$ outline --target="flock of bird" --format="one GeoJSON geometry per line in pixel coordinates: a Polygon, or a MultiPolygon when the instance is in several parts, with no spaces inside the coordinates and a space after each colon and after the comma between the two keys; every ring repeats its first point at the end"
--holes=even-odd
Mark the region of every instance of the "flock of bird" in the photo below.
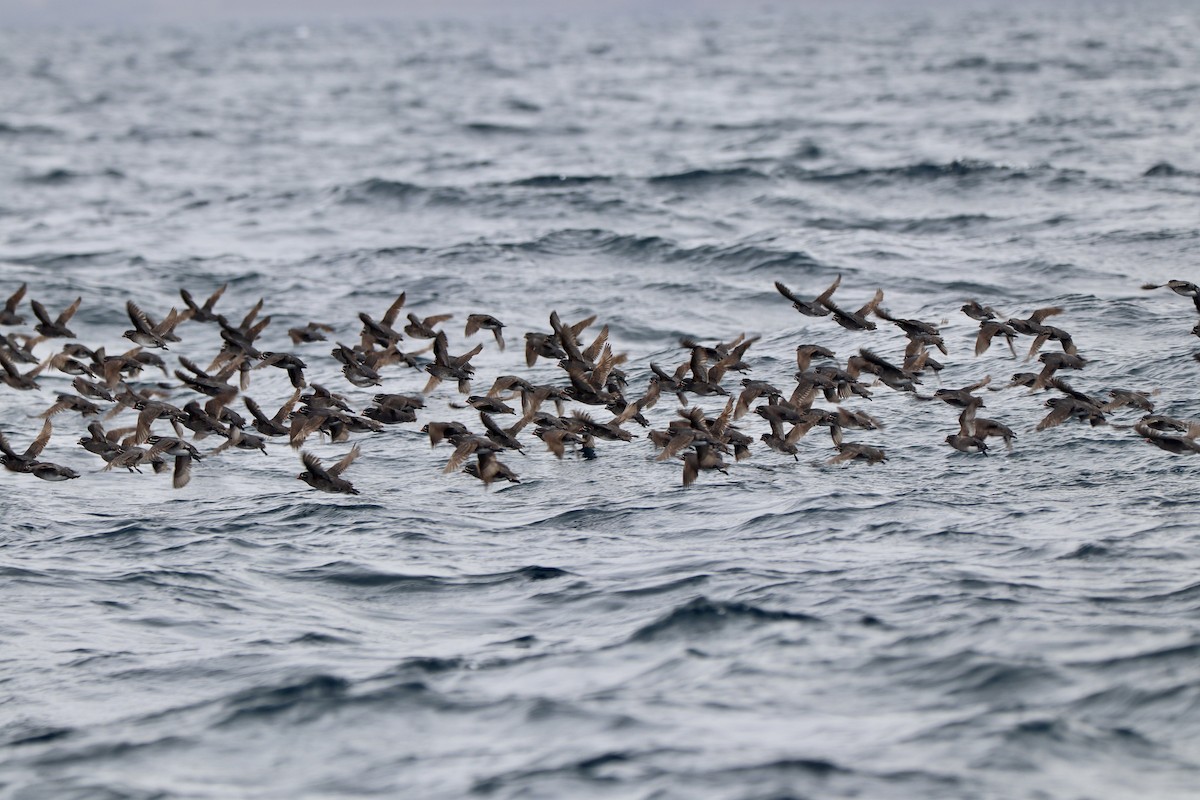
{"type": "MultiPolygon", "coordinates": [[[[992,379],[922,394],[922,379],[944,368],[934,355],[948,352],[937,324],[895,316],[882,306],[882,289],[855,311],[834,302],[841,276],[811,301],[777,281],[774,288],[803,316],[828,318],[849,331],[873,331],[880,324],[895,325],[908,340],[902,360],[892,362],[863,347],[841,363],[829,348],[811,342],[796,345],[796,370],[786,390],[758,378],[726,379],[752,370],[745,357],[758,337],[706,344],[688,337],[679,342],[686,355],[677,366],[650,363],[648,383],[635,391],[622,367],[628,356],[614,352],[607,325],[592,332],[595,316],[569,324],[552,311],[549,331],[524,333],[526,366],[548,358],[563,370],[558,382],[534,383],[518,375],[499,375],[484,394],[472,394],[473,359],[484,343],[454,356],[444,327],[452,315],[406,316],[407,324],[398,328],[406,297],[401,293],[378,319],[360,312],[361,331],[352,347],[337,341],[331,352],[351,386],[380,388],[371,405],[356,413],[345,397],[306,378],[307,362],[295,352],[261,350],[261,339],[271,321],[260,300],[235,323],[215,309],[227,288],[223,285],[201,304],[181,289],[182,305],[157,320],[131,300],[125,306],[131,327],[122,334],[134,347],[117,355],[84,346],[68,326],[81,303],[79,298],[55,317],[37,300],[27,302],[35,322],[31,332],[11,332],[0,339],[0,380],[12,390],[39,390],[39,377],[59,375],[72,386],[37,416],[45,420],[33,441],[21,453],[0,433],[0,461],[7,470],[54,482],[80,477],[74,469],[40,459],[53,433],[52,417],[76,413],[89,422],[79,444],[103,462],[102,470],[171,472],[176,489],[188,484],[194,462],[234,449],[267,452],[268,442],[278,438],[300,452],[300,480],[321,491],[358,494],[344,473],[362,452],[357,444],[329,467],[302,446],[314,434],[338,443],[391,426],[418,422],[439,383],[453,382],[458,395],[449,406],[478,413],[480,431],[457,421],[427,421],[421,429],[432,445],[452,448],[444,472],[463,472],[487,484],[520,479],[500,455],[527,450],[527,429],[556,457],[596,458],[597,440],[632,442],[636,425],[646,429],[660,461],[681,461],[683,485],[749,457],[755,442],[799,461],[799,441],[815,428],[826,428],[835,451],[829,463],[860,461],[874,465],[888,458],[882,447],[845,439],[845,430],[880,430],[881,421],[845,402],[870,398],[880,387],[958,408],[958,427],[944,442],[961,453],[986,455],[996,438],[1010,451],[1018,434],[1002,422],[978,415],[992,379]],[[169,352],[191,325],[214,325],[222,344],[205,367],[181,354],[173,371],[158,351],[169,352]],[[286,372],[294,392],[271,414],[247,394],[253,371],[272,367],[286,372]],[[409,394],[382,392],[385,370],[418,370],[428,375],[422,391],[409,394]],[[646,414],[665,395],[675,395],[680,405],[667,426],[651,430],[646,414]],[[738,425],[752,411],[770,427],[756,440],[738,425]],[[688,397],[725,397],[724,409],[712,417],[688,397]],[[68,340],[52,353],[37,356],[34,349],[54,340],[68,340]],[[143,381],[144,370],[161,370],[167,382],[143,381]],[[218,445],[202,452],[203,440],[211,438],[218,445]]],[[[1037,356],[1041,370],[1015,373],[1006,386],[1053,392],[1038,431],[1073,420],[1100,426],[1111,411],[1127,406],[1144,413],[1131,427],[1148,442],[1172,454],[1200,453],[1200,424],[1155,414],[1150,393],[1116,388],[1101,398],[1072,389],[1062,373],[1086,368],[1070,333],[1047,322],[1063,309],[1041,307],[1025,317],[1007,317],[972,300],[960,310],[980,323],[974,352],[981,355],[1001,336],[1016,358],[1019,337],[1032,338],[1026,360],[1037,356]],[[1060,350],[1041,352],[1052,341],[1060,350]]],[[[336,330],[332,325],[312,322],[286,331],[294,349],[311,351],[336,330]]],[[[490,332],[499,351],[505,351],[504,323],[490,315],[473,313],[466,318],[464,337],[490,332]]],[[[0,326],[23,328],[26,284],[11,294],[0,313],[0,326]]],[[[1200,307],[1200,287],[1186,281],[1143,285],[1144,289],[1168,288],[1200,307]]]]}

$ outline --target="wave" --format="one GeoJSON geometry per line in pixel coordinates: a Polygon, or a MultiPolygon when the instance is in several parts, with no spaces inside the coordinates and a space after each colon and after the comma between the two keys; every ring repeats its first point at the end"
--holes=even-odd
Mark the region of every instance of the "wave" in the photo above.
{"type": "Polygon", "coordinates": [[[795,172],[796,177],[809,181],[839,183],[845,182],[886,183],[894,182],[898,179],[913,181],[936,181],[946,179],[967,179],[1000,178],[1006,180],[1028,180],[1035,171],[1004,166],[983,160],[957,159],[949,162],[921,162],[893,167],[861,168],[846,170],[801,170],[795,172]]]}
{"type": "Polygon", "coordinates": [[[466,204],[470,199],[469,193],[464,190],[446,187],[429,188],[405,182],[373,177],[347,186],[335,187],[332,193],[338,202],[348,204],[377,204],[384,203],[409,207],[421,205],[447,205],[466,204]]]}
{"type": "Polygon", "coordinates": [[[686,247],[671,239],[658,236],[622,234],[603,229],[563,229],[548,233],[535,240],[507,245],[509,249],[542,254],[569,255],[584,253],[600,254],[641,262],[649,260],[665,263],[683,263],[715,266],[750,273],[765,271],[784,276],[794,273],[825,272],[828,268],[804,251],[775,249],[752,243],[735,243],[728,245],[702,245],[686,247]]]}
{"type": "Polygon", "coordinates": [[[720,189],[735,185],[765,182],[771,180],[768,175],[753,169],[742,167],[723,169],[696,169],[678,173],[658,175],[647,178],[646,182],[652,186],[664,186],[693,191],[707,189],[720,189]]]}
{"type": "Polygon", "coordinates": [[[61,740],[70,736],[75,733],[74,729],[66,727],[35,726],[13,732],[5,732],[6,738],[0,745],[8,747],[19,747],[38,744],[43,744],[61,740]]]}
{"type": "Polygon", "coordinates": [[[537,175],[526,178],[511,181],[506,185],[529,188],[566,188],[596,184],[609,184],[615,179],[611,176],[597,175],[537,175]]]}
{"type": "Polygon", "coordinates": [[[310,581],[355,587],[383,587],[398,591],[430,591],[471,586],[487,586],[514,581],[544,581],[566,576],[572,574],[559,568],[533,565],[503,572],[454,577],[416,574],[406,574],[386,572],[351,562],[337,561],[320,566],[292,572],[288,577],[297,580],[310,581]]]}
{"type": "Polygon", "coordinates": [[[807,226],[819,229],[837,231],[867,230],[881,232],[912,234],[932,234],[955,233],[1001,221],[995,217],[985,214],[956,214],[940,217],[885,219],[878,218],[821,217],[805,221],[807,226]]]}
{"type": "Polygon", "coordinates": [[[1157,163],[1148,169],[1143,173],[1143,177],[1200,177],[1200,172],[1181,169],[1166,161],[1162,161],[1157,163]]]}
{"type": "Polygon", "coordinates": [[[791,622],[812,623],[821,622],[819,618],[803,613],[764,609],[750,604],[733,601],[714,601],[702,596],[675,608],[663,617],[638,629],[629,639],[635,642],[652,642],[664,637],[708,634],[730,625],[751,625],[776,622],[791,622]]]}
{"type": "Polygon", "coordinates": [[[72,184],[97,177],[120,180],[126,177],[120,170],[108,169],[95,173],[86,173],[64,168],[55,168],[42,173],[33,174],[22,178],[25,184],[37,186],[63,186],[72,184]]]}
{"type": "Polygon", "coordinates": [[[13,124],[0,121],[0,137],[52,137],[64,135],[60,129],[38,124],[13,124]]]}
{"type": "Polygon", "coordinates": [[[335,704],[347,695],[351,685],[347,679],[331,675],[318,674],[279,685],[251,688],[237,693],[224,702],[228,712],[221,724],[228,724],[248,718],[258,718],[277,715],[298,708],[304,708],[311,712],[324,710],[335,704]]]}
{"type": "Polygon", "coordinates": [[[979,70],[1002,74],[1036,73],[1040,71],[1043,63],[1036,61],[995,60],[982,55],[970,55],[958,58],[944,65],[928,68],[932,71],[968,71],[979,70]]]}

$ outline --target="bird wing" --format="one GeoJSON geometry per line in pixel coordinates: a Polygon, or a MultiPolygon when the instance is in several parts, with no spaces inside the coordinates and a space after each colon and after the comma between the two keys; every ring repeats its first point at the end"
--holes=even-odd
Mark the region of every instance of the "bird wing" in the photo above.
{"type": "Polygon", "coordinates": [[[406,293],[402,292],[387,310],[382,320],[383,324],[388,326],[392,326],[398,316],[406,301],[406,293]]]}
{"type": "Polygon", "coordinates": [[[11,313],[15,313],[17,306],[24,297],[27,290],[27,284],[23,283],[13,295],[8,298],[5,305],[5,310],[11,313]]]}
{"type": "Polygon", "coordinates": [[[56,321],[56,325],[63,326],[71,319],[78,309],[81,303],[82,297],[77,297],[75,301],[60,314],[56,321]]]}
{"type": "Polygon", "coordinates": [[[300,455],[301,460],[306,470],[314,476],[327,479],[330,477],[328,472],[323,467],[318,457],[307,451],[302,451],[300,455]]]}
{"type": "Polygon", "coordinates": [[[347,454],[328,470],[329,474],[333,476],[340,476],[342,472],[352,464],[361,454],[361,448],[356,444],[347,454]]]}
{"type": "Polygon", "coordinates": [[[25,451],[24,457],[30,459],[36,458],[43,450],[49,441],[52,431],[52,425],[50,419],[46,418],[42,428],[38,435],[25,451]]]}

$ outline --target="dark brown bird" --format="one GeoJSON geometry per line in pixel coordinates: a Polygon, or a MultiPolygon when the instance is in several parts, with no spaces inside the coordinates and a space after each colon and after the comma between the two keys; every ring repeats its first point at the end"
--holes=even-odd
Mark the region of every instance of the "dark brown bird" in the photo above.
{"type": "Polygon", "coordinates": [[[1102,406],[1102,410],[1109,411],[1128,406],[1132,406],[1148,413],[1153,412],[1155,406],[1149,396],[1160,394],[1158,389],[1148,392],[1119,389],[1111,389],[1109,393],[1113,399],[1102,406]]]}
{"type": "Polygon", "coordinates": [[[404,332],[413,338],[430,339],[435,338],[438,332],[432,327],[452,318],[452,314],[435,315],[424,318],[419,318],[414,314],[410,313],[406,316],[410,323],[404,327],[404,332]]]}
{"type": "Polygon", "coordinates": [[[178,312],[174,307],[161,322],[155,323],[130,299],[126,305],[127,313],[131,321],[133,328],[124,332],[122,336],[143,347],[167,349],[167,344],[175,326],[180,321],[178,312]]]}
{"type": "Polygon", "coordinates": [[[945,440],[951,447],[960,452],[967,453],[977,453],[987,456],[988,446],[982,437],[960,433],[956,435],[950,435],[946,436],[945,440]]]}
{"type": "Polygon", "coordinates": [[[232,448],[249,451],[257,451],[267,454],[266,441],[262,437],[247,433],[235,426],[227,427],[228,439],[210,452],[213,456],[232,448]]]}
{"type": "Polygon", "coordinates": [[[877,328],[876,324],[867,317],[874,312],[883,299],[883,290],[878,288],[872,299],[857,311],[853,312],[842,309],[827,299],[820,301],[833,315],[835,321],[842,327],[851,331],[872,331],[877,328]]]}
{"type": "Polygon", "coordinates": [[[310,343],[315,342],[326,341],[325,333],[330,333],[334,331],[333,327],[329,325],[313,322],[309,322],[306,326],[290,328],[287,333],[293,344],[310,343]]]}
{"type": "Polygon", "coordinates": [[[1008,427],[994,420],[976,417],[977,405],[973,404],[964,408],[959,418],[960,426],[960,436],[972,437],[984,440],[988,438],[1001,438],[1004,442],[1007,450],[1012,451],[1012,441],[1016,438],[1016,434],[1008,427]]]}
{"type": "Polygon", "coordinates": [[[466,406],[482,412],[493,414],[511,415],[516,413],[514,409],[502,401],[492,397],[473,395],[466,399],[466,406]]]}
{"type": "Polygon", "coordinates": [[[421,432],[428,434],[432,448],[444,440],[452,444],[463,437],[470,436],[470,431],[460,422],[455,421],[451,422],[429,422],[421,428],[421,432]]]}
{"type": "Polygon", "coordinates": [[[469,361],[482,350],[482,343],[461,356],[449,356],[447,339],[444,332],[439,331],[436,335],[433,348],[435,361],[424,368],[431,375],[421,394],[428,394],[443,380],[457,380],[459,393],[470,394],[470,381],[475,371],[469,361]]]}
{"type": "Polygon", "coordinates": [[[827,461],[828,464],[838,464],[860,459],[870,465],[877,464],[887,460],[886,452],[879,448],[855,442],[841,442],[834,444],[840,453],[827,461]]]}
{"type": "Polygon", "coordinates": [[[998,335],[1004,336],[1014,357],[1016,356],[1015,348],[1013,342],[1017,335],[1017,331],[1007,324],[996,320],[987,319],[981,322],[980,329],[975,341],[975,355],[980,355],[988,350],[994,337],[998,335]]]}
{"type": "Polygon", "coordinates": [[[1170,280],[1163,284],[1155,284],[1151,283],[1143,284],[1141,288],[1145,290],[1152,290],[1165,287],[1179,295],[1191,298],[1197,310],[1200,311],[1200,286],[1191,282],[1180,280],[1170,280]]]}
{"type": "Polygon", "coordinates": [[[486,450],[478,450],[476,454],[477,462],[466,466],[463,471],[481,480],[488,487],[496,481],[502,479],[512,483],[520,483],[518,476],[506,465],[499,461],[494,451],[486,450]]]}
{"type": "Polygon", "coordinates": [[[82,377],[76,377],[72,382],[72,386],[81,396],[110,401],[114,399],[111,391],[105,387],[88,380],[82,377]]]}
{"type": "Polygon", "coordinates": [[[218,321],[218,315],[212,311],[216,303],[227,289],[228,284],[223,284],[212,293],[202,306],[197,304],[190,293],[185,288],[179,291],[186,308],[180,316],[180,321],[187,320],[203,323],[218,321]]]}
{"type": "Polygon", "coordinates": [[[63,481],[80,477],[79,473],[70,468],[48,462],[37,461],[29,465],[27,472],[35,477],[45,481],[56,482],[63,481]]]}
{"type": "Polygon", "coordinates": [[[1031,388],[1036,391],[1050,384],[1056,371],[1064,369],[1077,370],[1083,369],[1088,362],[1083,357],[1066,353],[1055,353],[1044,353],[1039,356],[1039,360],[1043,362],[1044,366],[1036,381],[1031,388]]]}
{"type": "Polygon", "coordinates": [[[567,444],[573,448],[584,443],[584,439],[579,434],[566,428],[550,427],[541,427],[534,432],[547,446],[548,450],[554,454],[556,458],[560,459],[564,457],[567,444]]]}
{"type": "MultiPolygon", "coordinates": [[[[70,375],[95,377],[95,373],[92,367],[74,357],[75,353],[73,349],[65,348],[61,352],[48,356],[43,363],[43,368],[52,369],[70,375]]],[[[94,353],[90,356],[95,358],[94,353]]]]}
{"type": "Polygon", "coordinates": [[[805,301],[796,295],[782,283],[777,280],[774,284],[779,293],[792,303],[794,308],[802,314],[815,317],[826,316],[830,313],[830,308],[826,305],[840,284],[842,275],[838,275],[832,284],[812,301],[805,301]]]}
{"type": "Polygon", "coordinates": [[[919,320],[913,319],[899,318],[892,316],[888,310],[876,307],[874,312],[877,317],[893,323],[909,337],[924,337],[925,343],[938,347],[945,355],[946,349],[940,335],[940,331],[937,325],[919,320]]]}
{"type": "Polygon", "coordinates": [[[1047,307],[1035,310],[1027,319],[1013,318],[1008,319],[1006,324],[1020,335],[1038,336],[1045,332],[1044,320],[1050,316],[1062,313],[1063,307],[1047,307]]]}
{"type": "Polygon", "coordinates": [[[974,300],[970,300],[961,307],[961,311],[968,316],[979,321],[984,321],[996,319],[999,315],[996,310],[988,306],[984,306],[974,300]]]}
{"type": "Polygon", "coordinates": [[[226,363],[216,375],[211,375],[184,356],[179,356],[180,363],[188,372],[181,370],[175,370],[176,377],[188,387],[197,392],[217,399],[222,404],[228,404],[238,393],[238,388],[226,382],[241,366],[243,358],[239,356],[226,363]]]}
{"type": "Polygon", "coordinates": [[[487,432],[487,437],[503,448],[523,452],[523,447],[516,436],[528,423],[528,419],[523,418],[507,428],[503,428],[486,412],[480,412],[481,420],[487,432]]]}
{"type": "Polygon", "coordinates": [[[807,429],[798,424],[793,426],[785,436],[775,432],[761,434],[760,438],[769,448],[786,455],[791,455],[798,462],[798,451],[797,442],[805,434],[807,429]]]}
{"type": "Polygon", "coordinates": [[[1138,424],[1157,432],[1172,432],[1182,434],[1185,438],[1194,439],[1200,436],[1200,423],[1187,421],[1162,415],[1155,415],[1151,414],[1143,417],[1138,424]]]}
{"type": "Polygon", "coordinates": [[[241,356],[247,360],[260,360],[263,354],[254,347],[254,343],[271,321],[271,316],[266,316],[257,321],[257,315],[264,303],[261,298],[237,327],[230,325],[223,316],[219,316],[220,335],[224,342],[221,350],[209,366],[209,370],[216,369],[228,361],[241,356]]]}
{"type": "Polygon", "coordinates": [[[76,334],[68,328],[67,324],[79,308],[82,299],[80,296],[56,318],[52,320],[44,306],[36,300],[32,300],[30,304],[40,323],[34,328],[40,335],[37,341],[53,338],[77,338],[76,334]]]}
{"type": "Polygon", "coordinates": [[[984,405],[982,398],[976,396],[972,393],[988,385],[991,380],[990,375],[977,382],[959,389],[937,389],[932,397],[918,396],[918,399],[929,400],[939,400],[955,407],[966,408],[971,406],[980,407],[984,405]]]}
{"type": "Polygon", "coordinates": [[[485,314],[472,314],[467,317],[465,329],[465,336],[471,336],[482,329],[492,331],[500,351],[505,351],[505,341],[502,334],[502,329],[506,326],[495,317],[485,314]]]}
{"type": "Polygon", "coordinates": [[[393,326],[406,300],[406,294],[402,292],[386,311],[383,319],[377,322],[365,313],[359,313],[359,319],[363,322],[362,345],[364,349],[377,345],[383,347],[400,342],[403,337],[393,326]]]}
{"type": "Polygon", "coordinates": [[[1073,396],[1049,398],[1045,404],[1052,410],[1036,425],[1036,430],[1041,431],[1054,427],[1072,418],[1089,422],[1093,427],[1107,423],[1099,405],[1073,396]]]}
{"type": "Polygon", "coordinates": [[[1157,430],[1142,422],[1138,422],[1134,427],[1135,431],[1151,444],[1173,454],[1187,454],[1200,452],[1200,443],[1196,442],[1194,437],[1189,435],[1175,436],[1157,430]]]}
{"type": "Polygon", "coordinates": [[[307,451],[301,451],[300,458],[306,469],[296,477],[312,487],[319,490],[332,493],[341,493],[359,495],[358,491],[346,480],[340,476],[361,453],[360,448],[356,445],[347,454],[331,467],[327,469],[323,467],[319,458],[307,451]]]}
{"type": "Polygon", "coordinates": [[[683,455],[683,464],[682,485],[686,487],[694,483],[700,472],[714,470],[727,475],[727,465],[718,451],[706,443],[697,442],[693,444],[693,449],[683,455]]]}
{"type": "Polygon", "coordinates": [[[1037,354],[1043,344],[1050,340],[1058,341],[1065,353],[1072,355],[1077,354],[1077,349],[1070,334],[1061,328],[1047,325],[1043,327],[1043,332],[1037,335],[1027,355],[1027,360],[1037,354]]]}
{"type": "Polygon", "coordinates": [[[288,436],[290,431],[288,426],[284,425],[284,421],[289,417],[300,397],[300,391],[298,388],[290,399],[282,405],[272,418],[268,418],[254,400],[249,397],[243,397],[243,401],[254,420],[253,427],[261,433],[268,436],[288,436]]]}
{"type": "Polygon", "coordinates": [[[561,359],[566,358],[566,354],[558,343],[557,335],[534,332],[525,333],[526,347],[525,351],[527,366],[533,367],[539,357],[553,359],[561,359]]]}
{"type": "Polygon", "coordinates": [[[17,311],[19,304],[26,294],[27,288],[27,284],[23,283],[7,300],[2,310],[0,310],[0,325],[7,326],[23,325],[25,322],[25,318],[19,315],[17,311]]]}
{"type": "Polygon", "coordinates": [[[48,443],[52,433],[51,421],[46,419],[38,435],[22,454],[18,454],[13,450],[4,436],[0,433],[0,461],[9,471],[21,473],[28,473],[40,454],[48,443]]]}
{"type": "Polygon", "coordinates": [[[916,385],[921,382],[917,374],[895,365],[866,348],[861,348],[858,355],[848,358],[846,372],[856,380],[862,372],[868,372],[876,375],[884,384],[897,391],[916,391],[916,385]]]}
{"type": "Polygon", "coordinates": [[[32,350],[34,340],[38,338],[10,333],[0,339],[0,352],[4,352],[15,363],[38,364],[39,360],[32,350]]]}
{"type": "Polygon", "coordinates": [[[34,390],[40,388],[35,379],[37,375],[43,371],[45,364],[41,364],[22,374],[9,359],[4,352],[0,349],[0,381],[17,390],[34,390]]]}
{"type": "Polygon", "coordinates": [[[307,387],[303,371],[308,365],[294,354],[269,352],[264,351],[262,354],[263,360],[253,368],[258,369],[272,366],[286,371],[293,388],[300,389],[307,387]]]}
{"type": "Polygon", "coordinates": [[[65,411],[74,411],[79,413],[83,416],[97,416],[101,410],[98,406],[83,398],[75,395],[61,393],[57,395],[56,402],[38,416],[45,419],[65,411]]]}

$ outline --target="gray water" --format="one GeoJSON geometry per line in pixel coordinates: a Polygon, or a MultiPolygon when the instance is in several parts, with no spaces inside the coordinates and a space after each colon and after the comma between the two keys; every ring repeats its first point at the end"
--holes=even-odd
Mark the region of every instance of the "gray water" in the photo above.
{"type": "MultiPolygon", "coordinates": [[[[801,440],[798,461],[756,445],[751,458],[682,488],[678,461],[661,461],[638,425],[632,442],[600,442],[596,460],[556,459],[526,431],[527,455],[503,454],[522,482],[488,489],[470,475],[441,473],[450,450],[429,447],[424,422],[472,418],[444,382],[416,421],[355,438],[364,455],[346,471],[360,496],[323,495],[295,479],[302,466],[287,443],[206,458],[181,491],[166,476],[111,470],[75,444],[87,422],[63,413],[43,457],[83,474],[63,484],[0,472],[0,793],[11,798],[956,798],[1192,798],[1200,785],[1200,532],[1192,507],[1200,459],[1156,450],[1128,428],[1142,412],[1122,408],[1102,427],[1073,422],[1037,433],[1049,394],[1002,386],[1029,366],[1002,345],[974,356],[975,323],[957,310],[972,297],[1014,317],[1051,304],[1089,362],[1071,384],[1094,395],[1118,387],[1151,391],[1162,414],[1200,419],[1191,300],[1140,284],[1194,278],[1200,217],[1200,13],[1184,3],[953,11],[758,12],[746,18],[412,23],[181,30],[0,32],[0,296],[22,284],[54,313],[84,296],[72,325],[81,342],[123,352],[126,298],[156,314],[230,283],[217,308],[236,320],[261,296],[272,319],[260,346],[300,354],[317,380],[364,408],[375,391],[419,392],[427,375],[401,366],[386,368],[382,390],[351,387],[328,352],[333,341],[356,342],[361,310],[378,318],[401,290],[415,314],[454,313],[445,327],[455,355],[480,342],[476,389],[507,373],[563,383],[554,363],[525,367],[520,334],[598,314],[638,395],[654,362],[672,368],[687,358],[681,335],[712,342],[750,333],[750,376],[791,387],[796,344],[819,341],[844,359],[864,346],[896,361],[906,341],[891,324],[863,334],[797,314],[772,286],[777,279],[810,298],[842,274],[836,299],[854,309],[881,287],[892,314],[940,323],[950,352],[923,392],[991,377],[987,413],[1018,431],[1014,451],[971,457],[946,446],[958,410],[877,385],[872,400],[845,401],[887,425],[846,435],[887,449],[886,463],[830,465],[831,442],[821,428],[801,440]],[[466,314],[486,311],[507,323],[509,350],[461,334],[466,314]],[[313,319],[336,326],[329,342],[292,346],[284,331],[313,319]]],[[[47,372],[33,393],[0,387],[0,429],[22,450],[69,376],[47,372]]],[[[213,327],[186,322],[170,352],[206,364],[221,344],[213,327]]],[[[282,370],[256,370],[248,394],[271,413],[292,391],[282,370]]],[[[306,446],[328,462],[350,447],[312,438],[306,446]]],[[[678,406],[668,394],[647,416],[663,428],[678,406]]],[[[753,413],[738,423],[756,440],[768,427],[753,413]]],[[[723,398],[691,399],[716,414],[723,398]]],[[[193,397],[170,378],[178,405],[193,397]]]]}

